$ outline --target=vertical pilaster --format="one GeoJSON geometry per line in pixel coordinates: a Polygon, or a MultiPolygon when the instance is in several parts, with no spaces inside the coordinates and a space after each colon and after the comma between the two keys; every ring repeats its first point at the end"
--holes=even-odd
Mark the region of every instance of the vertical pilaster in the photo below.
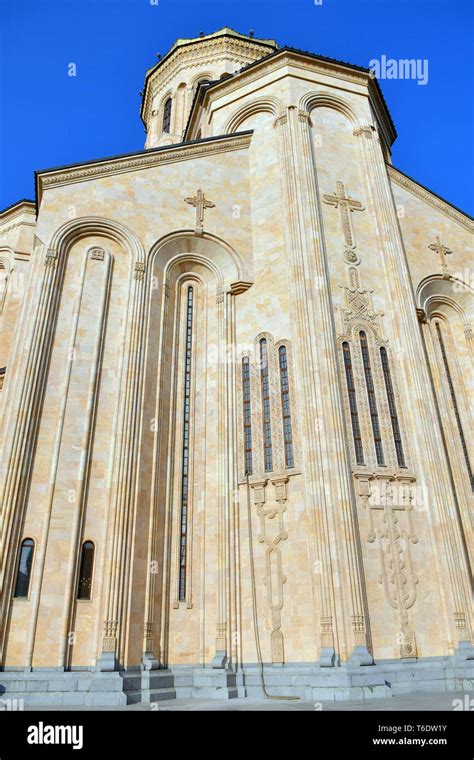
{"type": "Polygon", "coordinates": [[[152,500],[151,498],[147,556],[147,568],[144,613],[144,634],[143,643],[142,668],[144,671],[158,669],[161,663],[160,632],[157,628],[161,619],[161,613],[157,616],[155,611],[156,589],[160,572],[162,582],[165,576],[165,559],[164,555],[158,559],[158,507],[159,499],[157,494],[159,485],[161,454],[161,449],[163,445],[163,435],[162,428],[164,416],[163,410],[165,394],[164,388],[165,352],[169,314],[169,301],[170,287],[168,283],[164,281],[162,289],[161,320],[161,337],[160,341],[157,385],[156,404],[154,417],[158,424],[153,451],[152,500]]]}
{"type": "Polygon", "coordinates": [[[353,635],[351,647],[355,663],[373,662],[367,647],[363,582],[355,519],[355,505],[337,368],[336,337],[326,252],[325,247],[309,115],[289,106],[286,113],[277,119],[275,124],[280,136],[280,147],[287,219],[287,246],[292,258],[291,288],[297,316],[299,350],[295,350],[305,390],[306,406],[312,418],[305,421],[304,443],[308,504],[313,530],[313,558],[315,562],[316,593],[315,604],[319,612],[321,648],[320,665],[329,666],[336,662],[336,650],[347,649],[343,624],[338,631],[335,625],[336,609],[350,608],[353,635]],[[346,563],[350,598],[345,606],[336,596],[332,577],[342,559],[346,563]],[[343,516],[345,556],[340,557],[331,544],[330,535],[333,529],[336,509],[343,516]]]}
{"type": "Polygon", "coordinates": [[[231,579],[230,570],[230,515],[234,486],[231,465],[233,454],[232,398],[231,393],[233,386],[233,364],[229,360],[229,347],[233,346],[232,325],[232,293],[219,290],[217,296],[218,328],[218,342],[219,346],[218,361],[219,426],[218,431],[218,515],[217,558],[217,612],[215,654],[212,663],[212,668],[225,668],[229,661],[231,631],[229,624],[231,579]]]}
{"type": "Polygon", "coordinates": [[[108,671],[124,665],[127,637],[127,625],[129,613],[131,568],[133,556],[133,527],[137,501],[138,471],[139,429],[141,419],[141,390],[143,371],[143,317],[145,293],[145,263],[135,262],[131,292],[131,309],[128,344],[126,348],[128,362],[120,393],[123,403],[120,431],[120,441],[116,471],[116,489],[109,521],[109,529],[112,534],[110,572],[106,594],[104,628],[99,670],[108,671]]]}

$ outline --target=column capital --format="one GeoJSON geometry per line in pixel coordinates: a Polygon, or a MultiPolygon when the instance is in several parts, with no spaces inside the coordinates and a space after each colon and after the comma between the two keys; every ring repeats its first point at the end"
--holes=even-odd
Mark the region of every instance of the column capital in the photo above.
{"type": "Polygon", "coordinates": [[[282,126],[287,123],[288,119],[287,113],[283,113],[280,115],[275,119],[273,124],[274,128],[276,128],[280,126],[282,126]]]}
{"type": "Polygon", "coordinates": [[[417,308],[416,311],[416,315],[419,323],[422,324],[426,324],[427,322],[427,316],[425,310],[421,308],[417,308]]]}
{"type": "Polygon", "coordinates": [[[357,137],[357,136],[361,136],[367,139],[372,139],[375,133],[375,127],[372,125],[364,125],[354,129],[352,134],[357,137]]]}
{"type": "Polygon", "coordinates": [[[48,248],[48,249],[45,256],[44,266],[47,267],[55,266],[57,258],[57,250],[53,248],[48,248]]]}
{"type": "Polygon", "coordinates": [[[301,110],[299,110],[298,115],[298,119],[300,123],[305,123],[309,126],[312,127],[313,125],[309,112],[301,110]]]}

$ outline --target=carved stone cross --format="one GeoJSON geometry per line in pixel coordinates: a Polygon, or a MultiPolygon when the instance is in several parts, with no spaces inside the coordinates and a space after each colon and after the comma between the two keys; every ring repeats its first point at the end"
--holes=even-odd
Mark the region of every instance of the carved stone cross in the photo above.
{"type": "Polygon", "coordinates": [[[355,243],[350,213],[354,211],[363,211],[365,208],[361,202],[352,199],[348,194],[346,198],[345,188],[343,183],[339,181],[336,184],[336,193],[331,195],[323,195],[323,201],[340,209],[341,219],[345,244],[349,248],[355,248],[355,243]]]}
{"type": "Polygon", "coordinates": [[[449,277],[448,267],[445,259],[446,255],[453,253],[450,249],[443,245],[441,243],[439,236],[436,237],[436,242],[428,246],[429,249],[439,254],[440,260],[443,276],[449,277]]]}
{"type": "Polygon", "coordinates": [[[195,231],[197,235],[202,235],[203,231],[204,215],[205,209],[210,208],[214,208],[215,204],[207,200],[202,190],[198,189],[195,196],[185,198],[186,203],[190,204],[196,208],[196,227],[195,231]]]}

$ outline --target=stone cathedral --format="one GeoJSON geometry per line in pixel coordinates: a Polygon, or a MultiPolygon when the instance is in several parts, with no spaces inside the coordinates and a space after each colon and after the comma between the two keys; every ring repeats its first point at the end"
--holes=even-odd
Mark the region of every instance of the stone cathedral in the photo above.
{"type": "Polygon", "coordinates": [[[223,28],[212,34],[180,40],[146,73],[141,113],[146,132],[145,150],[36,172],[36,200],[23,200],[0,213],[0,361],[2,438],[0,696],[24,698],[27,705],[115,705],[180,697],[289,697],[307,699],[364,699],[414,691],[472,689],[474,664],[471,594],[473,475],[473,416],[469,407],[473,354],[472,219],[391,165],[391,146],[397,135],[380,87],[368,70],[223,28]]]}

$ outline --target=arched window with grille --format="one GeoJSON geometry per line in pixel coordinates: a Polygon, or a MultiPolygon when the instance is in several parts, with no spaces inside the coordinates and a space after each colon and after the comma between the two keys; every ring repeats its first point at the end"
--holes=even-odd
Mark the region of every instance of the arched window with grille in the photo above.
{"type": "Polygon", "coordinates": [[[32,538],[27,538],[22,541],[20,549],[20,553],[17,571],[14,595],[15,598],[28,598],[31,576],[34,551],[34,542],[32,538]]]}
{"type": "Polygon", "coordinates": [[[288,359],[286,346],[281,346],[278,351],[280,375],[280,383],[283,429],[285,457],[285,464],[288,469],[294,467],[293,441],[290,405],[288,369],[288,359]]]}
{"type": "Polygon", "coordinates": [[[77,595],[77,599],[82,600],[90,600],[91,598],[94,561],[95,547],[93,541],[87,541],[82,544],[80,563],[77,595]]]}
{"type": "Polygon", "coordinates": [[[193,345],[192,341],[193,327],[194,292],[192,287],[188,287],[186,306],[186,329],[185,336],[184,369],[183,429],[182,448],[181,497],[180,528],[179,589],[179,601],[186,601],[186,581],[187,559],[189,498],[189,490],[190,486],[189,479],[190,440],[191,426],[191,391],[192,353],[193,345]]]}
{"type": "Polygon", "coordinates": [[[263,429],[264,455],[264,472],[273,471],[272,433],[271,435],[271,410],[269,380],[268,351],[267,340],[263,338],[260,341],[260,369],[261,389],[262,407],[263,429]]]}
{"type": "Polygon", "coordinates": [[[350,348],[348,343],[344,342],[342,346],[343,352],[344,365],[348,395],[352,429],[356,459],[357,464],[364,465],[364,459],[362,439],[359,418],[355,385],[350,348]]]}
{"type": "Polygon", "coordinates": [[[391,376],[388,356],[386,348],[382,346],[380,349],[380,353],[383,373],[385,386],[391,421],[392,430],[398,466],[402,469],[406,467],[405,459],[402,442],[400,429],[396,407],[395,398],[391,376]]]}
{"type": "Polygon", "coordinates": [[[164,105],[163,114],[163,133],[169,133],[171,129],[171,123],[172,103],[172,99],[170,96],[166,101],[164,105]]]}
{"type": "Polygon", "coordinates": [[[384,466],[384,456],[381,435],[378,411],[377,406],[375,390],[372,373],[367,337],[365,331],[359,333],[363,363],[364,373],[370,414],[374,444],[375,448],[377,464],[380,466],[384,466]]]}
{"type": "Polygon", "coordinates": [[[242,384],[243,406],[244,441],[245,471],[245,475],[251,475],[253,470],[252,455],[252,438],[251,415],[251,400],[250,377],[250,365],[248,356],[242,359],[242,384]]]}

